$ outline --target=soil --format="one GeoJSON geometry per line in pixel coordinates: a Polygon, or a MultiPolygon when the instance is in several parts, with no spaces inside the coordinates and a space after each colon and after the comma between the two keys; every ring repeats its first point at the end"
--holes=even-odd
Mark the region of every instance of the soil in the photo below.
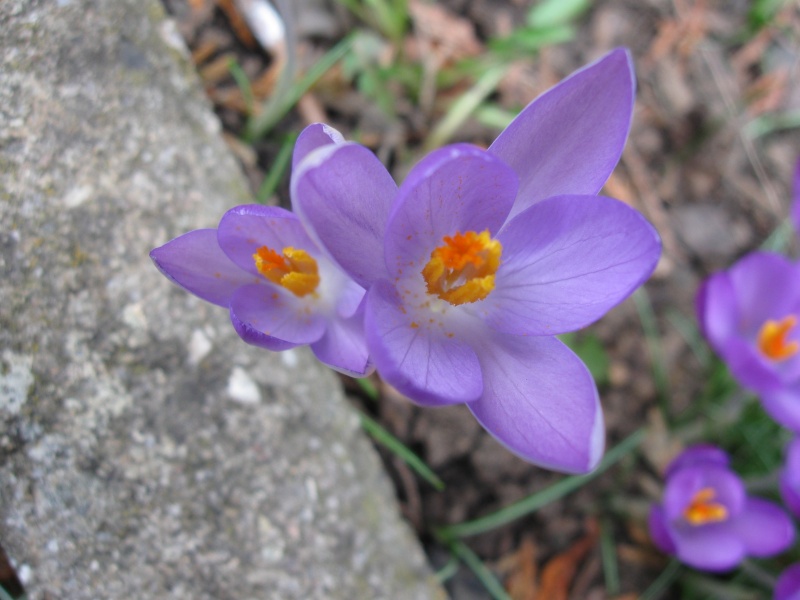
{"type": "MultiPolygon", "coordinates": [[[[753,124],[766,124],[771,116],[800,108],[800,39],[800,6],[788,2],[764,28],[752,29],[751,2],[700,0],[599,0],[579,19],[574,39],[517,58],[492,99],[507,110],[516,110],[577,68],[617,46],[628,46],[634,57],[638,81],[637,102],[632,132],[622,159],[603,192],[626,201],[646,215],[662,235],[664,255],[646,290],[656,315],[671,415],[683,415],[704,387],[705,367],[693,353],[680,323],[692,322],[694,294],[701,279],[760,245],[787,216],[793,167],[800,152],[800,135],[793,128],[752,138],[753,124]]],[[[617,598],[636,598],[661,572],[668,562],[648,542],[644,518],[648,505],[660,492],[659,471],[678,446],[654,417],[659,394],[653,375],[652,358],[634,302],[628,299],[582,335],[599,338],[610,362],[600,391],[606,416],[609,448],[643,425],[651,427],[644,449],[572,495],[511,524],[466,540],[470,548],[497,572],[514,599],[555,598],[606,599],[598,529],[613,542],[621,577],[617,598]]],[[[388,114],[362,92],[339,66],[332,69],[278,123],[265,139],[250,146],[241,141],[247,105],[227,66],[233,57],[251,82],[256,100],[268,100],[280,75],[286,48],[267,50],[247,39],[247,27],[236,22],[233,2],[220,0],[165,0],[187,42],[232,146],[257,192],[289,134],[314,121],[324,121],[374,149],[399,179],[424,151],[424,143],[452,101],[469,88],[468,82],[444,85],[437,95],[424,88],[413,100],[390,80],[394,114],[388,114]]],[[[450,556],[433,538],[432,527],[475,519],[536,492],[563,478],[516,459],[484,433],[464,407],[420,409],[374,378],[381,392],[380,402],[372,403],[352,380],[344,383],[354,402],[372,414],[434,469],[447,486],[442,492],[433,489],[393,455],[380,448],[406,516],[422,540],[435,567],[442,567],[450,556]]],[[[421,69],[453,70],[458,60],[483,53],[489,39],[507,34],[524,19],[533,2],[526,0],[444,0],[432,6],[410,0],[411,27],[402,49],[421,69]]],[[[306,0],[293,2],[297,72],[302,73],[348,33],[364,26],[337,2],[306,0]]],[[[490,597],[465,568],[447,582],[451,595],[460,600],[490,597]]],[[[469,119],[451,140],[488,145],[498,131],[469,119]]],[[[389,64],[392,47],[377,44],[374,59],[389,64]]],[[[276,189],[279,203],[288,206],[287,175],[276,189]]]]}

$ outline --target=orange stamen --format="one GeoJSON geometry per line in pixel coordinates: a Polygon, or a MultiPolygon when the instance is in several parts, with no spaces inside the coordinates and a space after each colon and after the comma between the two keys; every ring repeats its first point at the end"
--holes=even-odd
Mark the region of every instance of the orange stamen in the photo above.
{"type": "Polygon", "coordinates": [[[792,329],[797,325],[797,318],[793,315],[789,315],[779,321],[769,320],[761,327],[758,336],[758,346],[761,352],[768,358],[775,361],[782,361],[795,355],[800,349],[800,343],[797,341],[788,341],[787,338],[792,329]]]}
{"type": "Polygon", "coordinates": [[[266,278],[290,291],[298,297],[302,297],[315,292],[320,281],[317,262],[306,251],[289,247],[282,248],[282,256],[269,247],[261,246],[253,256],[257,270],[266,278]]]}
{"type": "Polygon", "coordinates": [[[692,525],[696,526],[725,521],[728,517],[728,509],[723,505],[713,501],[716,495],[715,489],[708,487],[699,490],[693,497],[691,501],[684,511],[684,518],[692,525]]]}
{"type": "Polygon", "coordinates": [[[502,247],[498,241],[492,239],[488,230],[479,234],[473,231],[443,237],[443,244],[432,251],[429,262],[424,267],[422,273],[427,285],[427,291],[454,305],[476,302],[485,299],[495,286],[495,274],[499,266],[502,247]]]}

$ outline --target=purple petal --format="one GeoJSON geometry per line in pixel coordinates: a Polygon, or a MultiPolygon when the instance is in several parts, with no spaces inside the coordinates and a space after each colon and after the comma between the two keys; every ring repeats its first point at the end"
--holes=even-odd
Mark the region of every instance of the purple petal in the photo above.
{"type": "Polygon", "coordinates": [[[488,324],[497,330],[512,334],[553,335],[575,330],[592,323],[633,292],[653,271],[660,255],[660,240],[654,228],[636,211],[615,199],[593,196],[562,196],[546,199],[518,215],[503,228],[496,238],[502,245],[502,262],[496,277],[496,288],[482,304],[488,311],[488,324]]]}
{"type": "Polygon", "coordinates": [[[220,247],[239,267],[252,273],[260,279],[265,281],[256,268],[253,256],[259,248],[265,246],[280,253],[283,248],[290,247],[304,250],[317,259],[320,253],[305,231],[302,224],[296,216],[283,208],[253,204],[238,206],[226,212],[221,219],[217,235],[220,247]]]}
{"type": "Polygon", "coordinates": [[[427,321],[415,322],[402,304],[398,293],[387,281],[383,280],[376,283],[367,294],[365,329],[372,359],[378,371],[383,378],[411,400],[420,404],[433,406],[467,402],[474,400],[479,396],[483,388],[480,366],[473,350],[460,339],[447,337],[442,331],[429,326],[427,321]]]}
{"type": "Polygon", "coordinates": [[[728,271],[737,300],[741,317],[740,329],[744,334],[753,338],[767,320],[775,320],[782,319],[788,315],[800,313],[800,271],[797,266],[784,256],[772,253],[754,252],[742,258],[728,271]]]}
{"type": "Polygon", "coordinates": [[[326,124],[320,123],[315,123],[306,127],[300,134],[296,140],[292,158],[292,171],[296,170],[303,159],[314,150],[321,147],[333,144],[341,144],[346,142],[341,133],[334,128],[326,124]]]}
{"type": "Polygon", "coordinates": [[[793,542],[795,535],[794,526],[788,514],[776,504],[759,498],[747,498],[743,512],[731,524],[739,537],[744,544],[747,555],[762,558],[777,554],[787,549],[793,542]]]}
{"type": "Polygon", "coordinates": [[[776,421],[783,426],[795,432],[800,432],[800,381],[792,385],[788,385],[782,388],[768,392],[761,392],[759,396],[766,412],[776,421]]]}
{"type": "Polygon", "coordinates": [[[676,534],[674,538],[676,546],[676,554],[683,563],[700,570],[715,572],[722,572],[730,570],[737,566],[745,557],[745,546],[736,533],[727,523],[698,527],[694,527],[676,534]]]}
{"type": "Polygon", "coordinates": [[[687,448],[670,463],[666,470],[665,476],[668,478],[677,471],[684,468],[698,466],[711,466],[728,467],[730,462],[728,455],[721,449],[710,444],[698,444],[687,448]]]}
{"type": "Polygon", "coordinates": [[[783,571],[778,580],[775,586],[773,600],[800,600],[800,564],[794,564],[783,571]]]}
{"type": "MultiPolygon", "coordinates": [[[[731,471],[724,467],[713,465],[698,465],[686,467],[677,471],[667,479],[664,494],[663,504],[666,517],[671,521],[684,521],[684,512],[699,491],[706,488],[714,489],[715,494],[713,501],[721,504],[726,507],[730,519],[739,514],[743,509],[746,497],[744,487],[740,479],[731,471]]],[[[704,528],[709,525],[698,526],[704,528]]]]}
{"type": "Polygon", "coordinates": [[[767,320],[779,320],[789,315],[800,312],[800,276],[796,266],[783,257],[775,254],[753,253],[743,258],[727,272],[715,274],[702,285],[697,300],[698,319],[709,342],[728,365],[731,372],[742,385],[758,392],[770,392],[778,390],[800,376],[800,355],[779,362],[771,361],[760,352],[757,345],[758,332],[767,320]]]}
{"type": "Polygon", "coordinates": [[[292,177],[292,201],[294,210],[305,224],[312,238],[358,283],[367,289],[375,280],[387,277],[383,257],[383,237],[389,211],[398,189],[391,176],[374,154],[365,147],[352,143],[326,145],[306,156],[292,177]]]}
{"type": "Polygon", "coordinates": [[[320,361],[342,373],[355,377],[364,377],[370,370],[369,358],[364,331],[364,308],[348,319],[336,318],[330,320],[324,335],[318,341],[311,344],[311,349],[320,361]]]}
{"type": "Polygon", "coordinates": [[[385,255],[387,267],[392,274],[398,274],[411,264],[420,269],[426,264],[432,251],[443,243],[443,237],[470,231],[481,232],[488,229],[493,236],[504,222],[513,203],[517,189],[517,178],[513,171],[501,161],[479,148],[464,143],[443,148],[431,153],[413,168],[401,186],[387,226],[385,255]]]}
{"type": "Polygon", "coordinates": [[[520,190],[512,215],[547,197],[565,194],[596,194],[604,184],[620,158],[630,126],[634,102],[635,78],[631,59],[626,49],[616,49],[596,62],[581,69],[530,103],[490,146],[489,152],[498,156],[513,168],[520,178],[520,190]]]}
{"type": "Polygon", "coordinates": [[[586,367],[570,350],[554,337],[531,337],[496,334],[490,339],[485,339],[477,349],[484,378],[484,393],[478,400],[467,405],[486,430],[510,450],[524,459],[549,469],[572,473],[585,473],[595,468],[602,456],[604,445],[604,424],[596,386],[586,367]]]}
{"type": "Polygon", "coordinates": [[[800,160],[798,160],[795,170],[793,185],[793,199],[791,209],[791,218],[796,232],[800,234],[800,160]]]}
{"type": "Polygon", "coordinates": [[[699,327],[714,348],[718,350],[723,347],[728,339],[738,334],[739,308],[732,282],[727,272],[720,272],[711,276],[703,282],[697,294],[696,305],[699,327]]]}
{"type": "Polygon", "coordinates": [[[272,350],[283,350],[294,346],[313,343],[322,337],[326,329],[326,319],[318,313],[308,309],[309,300],[301,299],[266,284],[255,284],[239,288],[233,296],[230,305],[231,320],[237,332],[245,342],[272,350]]]}
{"type": "Polygon", "coordinates": [[[795,438],[789,445],[786,452],[786,459],[783,469],[781,470],[779,483],[781,497],[786,505],[796,516],[800,516],[800,438],[795,438]]]}
{"type": "Polygon", "coordinates": [[[661,551],[667,554],[675,554],[676,547],[669,529],[663,509],[660,505],[654,505],[651,509],[648,520],[649,529],[652,541],[661,551]]]}
{"type": "Polygon", "coordinates": [[[242,270],[231,261],[219,247],[216,229],[201,229],[189,232],[150,252],[150,256],[157,268],[168,278],[191,293],[209,302],[227,308],[233,294],[237,288],[258,281],[251,274],[242,270]]]}

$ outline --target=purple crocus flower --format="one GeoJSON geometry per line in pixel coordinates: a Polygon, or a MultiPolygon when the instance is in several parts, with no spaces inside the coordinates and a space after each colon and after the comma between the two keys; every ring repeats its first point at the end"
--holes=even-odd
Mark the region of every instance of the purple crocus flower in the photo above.
{"type": "Polygon", "coordinates": [[[309,154],[292,177],[293,207],[315,239],[354,280],[367,289],[365,327],[371,357],[381,376],[413,401],[428,407],[464,403],[495,438],[524,459],[563,472],[585,472],[596,467],[604,448],[604,426],[596,387],[585,365],[554,336],[587,326],[625,298],[651,274],[660,254],[659,236],[640,214],[615,199],[595,196],[619,159],[630,126],[634,87],[632,67],[627,51],[618,48],[530,103],[487,150],[462,143],[434,151],[413,168],[399,189],[375,155],[319,124],[305,130],[298,141],[309,154]]]}
{"type": "Polygon", "coordinates": [[[784,570],[778,579],[775,586],[773,600],[800,600],[800,563],[791,566],[784,570]]]}
{"type": "Polygon", "coordinates": [[[787,508],[798,517],[800,517],[800,438],[795,438],[788,446],[786,453],[786,458],[784,466],[780,474],[779,485],[781,496],[787,508]]]}
{"type": "Polygon", "coordinates": [[[800,332],[797,327],[800,310],[800,267],[782,255],[764,252],[754,252],[744,257],[726,271],[714,274],[705,281],[699,291],[697,301],[698,318],[702,331],[714,349],[727,364],[732,374],[741,384],[759,395],[766,410],[776,421],[793,430],[800,431],[800,332]]]}
{"type": "Polygon", "coordinates": [[[222,218],[217,229],[202,229],[189,232],[152,251],[151,258],[164,275],[188,291],[208,302],[227,308],[236,331],[245,342],[275,351],[308,344],[321,362],[348,374],[363,375],[370,369],[363,331],[363,308],[359,309],[365,290],[351,280],[325,256],[308,236],[297,217],[286,209],[256,205],[242,205],[229,210],[222,218]]]}
{"type": "Polygon", "coordinates": [[[742,481],[729,467],[729,457],[721,450],[711,445],[701,445],[687,449],[672,462],[667,470],[663,503],[652,508],[649,520],[649,527],[653,541],[664,553],[675,555],[682,562],[696,569],[715,572],[731,570],[747,557],[767,557],[785,550],[794,540],[794,527],[790,518],[778,505],[761,499],[747,496],[742,481]]]}

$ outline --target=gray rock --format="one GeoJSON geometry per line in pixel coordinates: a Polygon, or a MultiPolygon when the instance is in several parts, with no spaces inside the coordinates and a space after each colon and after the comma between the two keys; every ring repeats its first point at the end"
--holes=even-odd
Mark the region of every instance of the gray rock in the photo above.
{"type": "Polygon", "coordinates": [[[249,200],[244,180],[218,135],[219,129],[173,28],[156,0],[3,0],[0,4],[0,378],[0,538],[31,598],[116,598],[355,599],[442,598],[415,539],[399,518],[388,480],[344,399],[337,380],[304,350],[273,354],[246,346],[234,335],[225,311],[199,301],[168,283],[149,262],[148,250],[187,230],[214,226],[226,208],[249,200]]]}

